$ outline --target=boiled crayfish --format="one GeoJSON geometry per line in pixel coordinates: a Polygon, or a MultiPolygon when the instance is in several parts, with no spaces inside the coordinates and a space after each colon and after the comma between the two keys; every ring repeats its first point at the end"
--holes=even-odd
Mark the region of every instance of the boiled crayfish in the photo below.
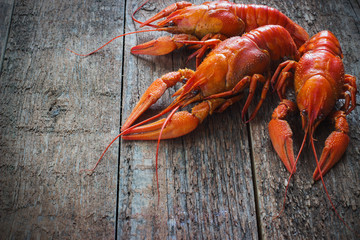
{"type": "Polygon", "coordinates": [[[151,18],[141,24],[141,26],[149,26],[162,31],[179,34],[172,37],[166,36],[134,47],[130,50],[134,54],[163,55],[171,52],[185,45],[183,40],[196,40],[200,39],[205,40],[213,37],[222,39],[235,36],[240,36],[244,33],[265,25],[278,25],[282,26],[289,32],[298,48],[310,38],[306,31],[278,10],[267,6],[259,5],[253,5],[237,4],[224,0],[222,1],[206,2],[199,5],[194,5],[188,2],[181,2],[175,3],[167,7],[151,18]],[[150,23],[163,18],[166,18],[155,25],[150,23]]]}
{"type": "MultiPolygon", "coordinates": [[[[197,40],[219,39],[223,40],[230,37],[236,36],[240,36],[244,33],[265,25],[278,25],[282,26],[289,32],[297,47],[299,47],[308,40],[309,36],[305,30],[285,15],[278,10],[267,6],[251,4],[250,5],[233,3],[225,0],[220,1],[206,2],[199,5],[193,5],[192,3],[184,1],[175,3],[167,7],[151,18],[143,22],[133,19],[141,24],[141,27],[148,26],[155,29],[142,30],[123,34],[116,37],[97,49],[87,54],[80,54],[68,49],[70,51],[79,56],[87,56],[96,52],[114,40],[118,38],[126,35],[152,31],[165,31],[177,34],[172,37],[168,36],[162,37],[136,46],[131,49],[131,53],[136,54],[159,55],[167,54],[187,44],[197,44],[197,40]],[[152,23],[163,18],[166,18],[155,25],[152,23]]],[[[200,58],[203,54],[198,54],[200,58]]],[[[197,65],[201,62],[197,60],[197,65]]]]}
{"type": "MultiPolygon", "coordinates": [[[[355,77],[344,73],[344,68],[342,60],[343,56],[340,45],[336,37],[330,31],[322,31],[314,36],[302,46],[299,50],[301,58],[298,62],[289,60],[279,65],[271,81],[273,84],[276,82],[275,88],[281,100],[281,102],[273,112],[272,119],[269,123],[269,132],[272,143],[277,153],[290,173],[289,181],[296,170],[296,164],[298,160],[305,143],[307,136],[309,136],[316,163],[316,168],[313,174],[314,181],[321,179],[323,185],[327,196],[334,211],[338,217],[350,231],[353,231],[343,219],[337,211],[326,188],[323,177],[340,159],[346,150],[349,143],[349,138],[347,134],[349,130],[346,117],[356,106],[356,94],[357,90],[355,77]],[[288,123],[285,119],[289,112],[295,111],[299,109],[302,121],[302,127],[305,132],[303,142],[296,159],[294,157],[293,148],[292,131],[288,123]],[[335,130],[327,138],[319,162],[315,149],[313,136],[315,128],[327,117],[330,117],[335,124],[335,130]],[[289,85],[289,80],[294,80],[294,84],[296,99],[296,104],[285,98],[285,94],[286,90],[289,85]],[[335,110],[335,105],[338,99],[345,99],[345,103],[340,110],[335,110]]],[[[285,197],[287,190],[289,185],[286,186],[285,197]]]]}
{"type": "Polygon", "coordinates": [[[355,77],[344,73],[344,68],[342,60],[343,57],[340,45],[336,37],[330,31],[322,31],[314,36],[299,49],[301,57],[298,62],[290,60],[280,64],[272,79],[272,83],[276,83],[275,87],[281,100],[280,104],[275,110],[269,125],[269,132],[274,148],[290,173],[294,173],[297,160],[294,158],[291,129],[285,118],[289,112],[299,109],[301,116],[302,124],[305,134],[302,148],[308,134],[311,143],[317,164],[317,167],[313,175],[314,180],[319,180],[325,173],[329,171],[334,164],[339,161],[346,149],[349,143],[348,130],[348,124],[345,117],[356,107],[356,94],[357,90],[355,77]],[[321,121],[327,117],[328,116],[335,122],[335,131],[332,132],[327,139],[319,162],[318,162],[314,145],[313,134],[315,129],[321,121]],[[294,84],[297,107],[292,101],[285,99],[284,95],[287,87],[291,79],[294,79],[294,84]],[[346,99],[343,107],[339,110],[335,111],[335,104],[338,99],[346,99]],[[291,71],[295,70],[294,76],[291,71]]]}
{"type": "Polygon", "coordinates": [[[249,119],[253,118],[264,100],[270,84],[272,67],[285,57],[298,60],[298,53],[296,45],[286,29],[277,25],[267,25],[251,31],[241,37],[233,37],[219,43],[204,60],[196,71],[184,69],[166,74],[152,83],[143,95],[122,127],[122,131],[107,147],[92,170],[94,170],[112,143],[119,137],[129,140],[156,140],[174,138],[182,136],[192,131],[210,114],[214,112],[221,112],[233,103],[240,100],[245,89],[249,87],[249,93],[244,107],[242,111],[242,117],[246,113],[254,94],[258,82],[264,82],[261,99],[249,119]],[[132,126],[136,119],[160,98],[167,89],[179,82],[187,82],[173,95],[178,97],[167,108],[157,115],[132,126]],[[185,111],[175,112],[180,108],[196,102],[200,102],[192,108],[192,112],[185,111]],[[144,124],[165,114],[171,111],[167,118],[148,124],[144,124]]]}
{"type": "MultiPolygon", "coordinates": [[[[158,146],[161,139],[166,139],[180,137],[192,131],[210,114],[214,112],[221,112],[233,103],[241,99],[244,89],[249,88],[249,93],[244,107],[242,111],[242,118],[246,112],[254,95],[258,81],[264,83],[261,98],[250,118],[250,120],[255,116],[263,101],[269,88],[271,76],[271,67],[284,57],[298,60],[298,53],[296,45],[286,29],[277,25],[267,25],[251,31],[241,37],[233,37],[219,43],[209,54],[195,71],[184,69],[166,74],[153,82],[143,95],[122,127],[122,138],[128,140],[158,140],[158,146]],[[168,107],[159,114],[138,124],[131,126],[138,117],[161,97],[168,88],[179,82],[187,82],[173,95],[178,97],[168,107]],[[175,112],[180,108],[196,102],[201,102],[193,107],[191,113],[187,111],[175,112]],[[171,111],[170,116],[149,124],[142,124],[171,111]]],[[[158,148],[156,154],[156,178],[158,181],[157,164],[158,148]]]]}
{"type": "MultiPolygon", "coordinates": [[[[279,11],[268,6],[236,4],[226,1],[215,1],[196,5],[186,2],[175,3],[140,25],[154,27],[156,31],[166,31],[178,34],[173,37],[164,37],[133,47],[131,52],[137,54],[163,55],[188,44],[192,44],[214,48],[195,71],[188,69],[182,69],[164,75],[152,83],[143,95],[122,127],[121,132],[104,151],[95,168],[111,144],[119,137],[128,140],[156,140],[165,139],[180,137],[192,131],[211,113],[221,112],[240,99],[248,88],[248,96],[242,111],[243,119],[253,98],[257,84],[263,83],[261,98],[249,119],[253,119],[261,106],[272,82],[282,102],[274,111],[269,126],[270,138],[277,153],[292,176],[296,169],[296,164],[308,135],[315,157],[317,167],[313,175],[314,180],[321,179],[329,199],[337,215],[346,224],[338,214],[327,192],[323,177],[341,157],[347,148],[349,141],[346,117],[356,106],[356,77],[344,73],[340,44],[334,35],[327,31],[320,32],[309,40],[306,31],[279,11]],[[181,82],[185,84],[172,96],[176,98],[168,107],[155,116],[134,125],[134,122],[170,88],[181,82]],[[330,117],[335,123],[335,130],[327,139],[320,160],[317,159],[313,138],[314,130],[325,117],[330,117]],[[293,151],[292,131],[285,118],[289,112],[300,110],[305,136],[296,160],[293,151]],[[293,78],[297,104],[285,98],[285,93],[293,78]],[[334,110],[338,99],[345,99],[345,103],[340,110],[334,110]],[[177,112],[182,108],[194,103],[195,105],[190,112],[185,110],[177,112]],[[169,112],[169,116],[149,124],[147,123],[169,112]],[[283,58],[291,59],[279,65],[273,76],[273,71],[283,58]],[[166,18],[155,25],[151,23],[162,18],[166,18]]],[[[157,149],[156,162],[157,167],[158,151],[157,149]]],[[[156,180],[158,178],[156,166],[156,180]]]]}
{"type": "Polygon", "coordinates": [[[234,102],[240,99],[245,89],[249,88],[249,94],[242,112],[243,118],[253,97],[258,82],[264,82],[262,97],[250,118],[253,118],[263,102],[270,84],[272,64],[286,57],[297,60],[298,56],[297,47],[286,29],[277,25],[267,25],[251,31],[241,37],[233,37],[219,43],[209,54],[200,65],[196,71],[185,69],[166,74],[152,83],[141,98],[122,128],[124,139],[133,140],[149,140],[158,139],[161,128],[165,126],[161,134],[161,139],[175,138],[189,133],[210,114],[215,111],[222,111],[234,102]],[[178,112],[168,119],[169,123],[164,125],[165,119],[146,125],[130,128],[136,119],[162,96],[166,89],[182,81],[187,81],[174,95],[178,97],[158,116],[175,109],[183,107],[195,102],[201,102],[193,108],[191,113],[184,111],[178,112]]]}

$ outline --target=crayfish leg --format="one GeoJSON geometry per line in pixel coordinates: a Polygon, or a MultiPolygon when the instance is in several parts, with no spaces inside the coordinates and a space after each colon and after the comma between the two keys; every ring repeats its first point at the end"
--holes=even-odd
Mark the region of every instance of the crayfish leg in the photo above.
{"type": "Polygon", "coordinates": [[[348,74],[345,74],[345,83],[343,87],[344,89],[343,98],[345,99],[345,103],[343,107],[344,111],[347,111],[344,113],[349,114],[356,106],[356,98],[357,88],[356,81],[356,77],[348,74]],[[350,107],[350,103],[351,101],[351,105],[350,107]]]}
{"type": "Polygon", "coordinates": [[[287,60],[279,65],[276,70],[271,80],[271,83],[274,88],[277,92],[280,99],[281,100],[285,99],[285,94],[287,86],[288,86],[290,81],[293,80],[293,75],[290,71],[295,69],[298,63],[292,60],[287,60]]]}
{"type": "Polygon", "coordinates": [[[250,121],[254,119],[261,106],[265,99],[268,91],[269,90],[270,82],[270,78],[268,78],[265,83],[262,90],[261,97],[257,105],[251,115],[248,121],[250,121]]]}
{"type": "Polygon", "coordinates": [[[254,96],[256,88],[258,82],[265,82],[264,86],[262,91],[261,98],[250,118],[249,121],[255,117],[263,102],[266,96],[268,89],[269,89],[270,79],[266,79],[263,75],[259,74],[255,74],[252,76],[246,76],[239,81],[231,90],[223,92],[218,94],[214,94],[207,97],[204,99],[211,99],[227,97],[241,93],[245,88],[249,86],[249,93],[246,102],[242,111],[242,119],[244,119],[245,114],[247,111],[254,96]]]}
{"type": "Polygon", "coordinates": [[[222,112],[230,106],[236,102],[240,101],[243,97],[243,96],[244,95],[240,94],[238,95],[237,95],[228,99],[226,99],[226,100],[217,110],[216,108],[216,112],[222,113],[220,112],[222,112]]]}
{"type": "Polygon", "coordinates": [[[196,44],[190,47],[191,48],[199,48],[199,49],[188,57],[187,62],[191,60],[191,59],[195,57],[196,59],[196,69],[200,64],[201,62],[203,57],[208,49],[211,49],[215,47],[222,41],[227,39],[228,37],[224,36],[226,35],[219,34],[215,34],[209,33],[202,38],[201,41],[197,42],[192,42],[192,44],[196,44]]]}

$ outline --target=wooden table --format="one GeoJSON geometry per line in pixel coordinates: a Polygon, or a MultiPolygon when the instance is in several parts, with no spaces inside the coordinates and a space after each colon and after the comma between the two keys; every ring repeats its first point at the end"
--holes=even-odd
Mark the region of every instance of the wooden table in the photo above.
{"type": "MultiPolygon", "coordinates": [[[[82,1],[50,1],[0,0],[1,63],[0,124],[0,239],[165,239],[322,239],[356,239],[355,233],[348,230],[333,212],[320,182],[313,183],[312,173],[316,165],[310,147],[306,146],[298,164],[298,171],[291,180],[284,211],[278,219],[272,220],[281,210],[287,181],[289,174],[271,146],[267,126],[278,100],[276,94],[270,94],[255,120],[246,125],[241,119],[240,114],[244,101],[234,105],[223,113],[210,116],[192,133],[180,138],[161,142],[159,161],[160,202],[158,206],[155,176],[155,157],[156,143],[152,141],[116,141],[93,174],[79,173],[81,169],[92,168],[106,146],[116,134],[141,95],[152,81],[165,73],[194,64],[184,64],[191,51],[176,51],[172,54],[158,57],[130,55],[130,47],[161,35],[163,33],[144,33],[120,38],[97,53],[88,57],[79,57],[65,50],[70,48],[83,53],[91,51],[115,36],[139,29],[139,25],[133,22],[131,15],[140,3],[134,0],[82,1]]],[[[276,7],[302,26],[312,35],[323,29],[330,29],[341,41],[347,73],[360,77],[360,4],[359,0],[328,0],[268,1],[243,1],[276,7]]],[[[360,108],[358,107],[348,116],[350,144],[342,159],[325,177],[326,186],[337,209],[350,227],[360,234],[360,108]]],[[[142,21],[174,1],[151,1],[135,16],[142,21]]],[[[324,141],[333,128],[331,122],[324,122],[315,133],[317,150],[320,155],[324,141]]],[[[294,148],[297,153],[303,137],[299,115],[295,114],[289,121],[294,130],[294,148]]],[[[171,90],[153,108],[159,109],[170,103],[171,90]]],[[[258,92],[251,109],[260,98],[258,92]]]]}

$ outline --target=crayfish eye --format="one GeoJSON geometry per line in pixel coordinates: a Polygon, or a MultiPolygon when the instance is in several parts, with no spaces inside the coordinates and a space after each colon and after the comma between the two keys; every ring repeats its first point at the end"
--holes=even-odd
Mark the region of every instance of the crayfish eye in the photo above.
{"type": "Polygon", "coordinates": [[[193,90],[192,93],[193,95],[197,95],[200,91],[197,89],[195,90],[193,90]]]}
{"type": "Polygon", "coordinates": [[[307,111],[305,109],[301,111],[301,115],[304,117],[308,116],[307,115],[307,111]]]}
{"type": "Polygon", "coordinates": [[[187,78],[183,78],[182,81],[183,84],[187,84],[185,83],[189,80],[187,78]]]}
{"type": "Polygon", "coordinates": [[[170,27],[174,26],[175,26],[175,25],[174,21],[170,21],[165,25],[170,27]]]}
{"type": "Polygon", "coordinates": [[[321,113],[317,118],[318,120],[322,120],[324,118],[324,114],[321,113]]]}

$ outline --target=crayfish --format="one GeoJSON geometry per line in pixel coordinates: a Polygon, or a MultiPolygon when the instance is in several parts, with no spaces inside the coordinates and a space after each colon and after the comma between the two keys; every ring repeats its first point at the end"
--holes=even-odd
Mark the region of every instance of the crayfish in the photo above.
{"type": "MultiPolygon", "coordinates": [[[[356,106],[356,77],[344,73],[343,57],[340,45],[335,36],[329,31],[322,31],[310,39],[306,31],[278,10],[266,6],[237,4],[224,0],[194,5],[188,2],[174,3],[140,25],[156,29],[131,32],[122,35],[151,31],[165,31],[178,34],[172,37],[167,36],[133,47],[130,51],[135,54],[164,55],[188,44],[202,47],[191,56],[197,56],[197,70],[183,69],[168,73],[155,80],[144,93],[121,129],[121,133],[109,144],[92,170],[94,170],[112,143],[119,137],[128,140],[158,140],[158,148],[161,139],[167,139],[179,137],[191,132],[210,114],[223,111],[235,102],[240,100],[248,88],[248,95],[242,111],[242,119],[247,112],[259,82],[263,84],[261,97],[248,121],[254,118],[262,105],[271,84],[275,87],[281,102],[274,111],[269,126],[270,139],[277,153],[292,176],[296,169],[296,165],[308,135],[317,165],[313,175],[314,180],[321,179],[330,202],[336,214],[345,223],[337,212],[327,192],[323,177],[343,155],[349,143],[347,116],[356,106]],[[172,103],[158,114],[134,125],[135,121],[161,97],[167,89],[178,83],[185,84],[173,94],[174,99],[172,103]],[[295,161],[293,148],[292,131],[286,119],[287,113],[300,110],[302,125],[305,132],[303,142],[295,161]],[[335,123],[335,130],[328,136],[319,161],[316,154],[313,135],[316,128],[325,117],[330,117],[335,123]],[[285,98],[286,89],[291,85],[290,80],[294,80],[296,103],[285,98]],[[335,110],[336,101],[343,98],[345,102],[339,110],[335,110]],[[200,59],[208,47],[213,49],[200,64],[200,59]],[[177,111],[191,104],[195,104],[191,111],[177,111]],[[167,117],[151,123],[149,122],[169,113],[167,117]],[[151,24],[163,18],[157,25],[151,24]],[[282,63],[283,59],[291,59],[282,63]]],[[[156,156],[156,178],[158,182],[157,166],[158,152],[157,147],[156,156]]],[[[103,46],[91,53],[99,51],[103,46]]]]}
{"type": "MultiPolygon", "coordinates": [[[[279,65],[271,81],[274,84],[281,102],[273,112],[272,119],[269,123],[269,132],[272,143],[276,151],[290,174],[289,181],[296,170],[296,165],[308,135],[317,165],[312,177],[316,181],[321,179],[323,185],[327,196],[334,211],[338,217],[351,232],[352,230],[341,217],[337,211],[327,191],[323,177],[340,159],[346,150],[349,143],[349,129],[346,117],[356,106],[356,95],[357,89],[355,76],[344,74],[344,68],[342,60],[343,56],[340,45],[336,37],[330,31],[322,31],[315,35],[299,49],[301,58],[298,62],[290,60],[279,65]],[[293,150],[292,131],[288,123],[285,119],[289,112],[295,111],[299,110],[302,122],[302,127],[305,132],[303,142],[299,152],[295,161],[293,150]],[[335,126],[335,130],[327,138],[319,161],[318,160],[314,144],[313,134],[316,128],[326,117],[330,117],[335,126]],[[294,87],[296,98],[296,104],[284,97],[290,79],[294,81],[294,87]],[[340,110],[335,110],[335,105],[338,99],[346,99],[340,110]]],[[[285,197],[288,187],[288,185],[285,192],[285,197]]]]}
{"type": "MultiPolygon", "coordinates": [[[[92,170],[95,169],[109,147],[119,137],[128,140],[158,140],[158,147],[161,139],[168,139],[182,136],[192,131],[210,114],[223,111],[228,107],[242,98],[244,89],[249,88],[249,93],[242,112],[243,119],[253,98],[258,81],[264,83],[261,98],[252,114],[249,121],[255,116],[266,96],[270,83],[272,69],[283,57],[298,60],[299,56],[296,45],[286,29],[278,25],[267,25],[251,31],[241,37],[232,37],[217,44],[196,70],[183,69],[166,74],[152,83],[143,95],[122,127],[122,132],[109,144],[92,170]],[[160,98],[167,89],[179,82],[186,82],[173,96],[177,97],[168,107],[158,114],[150,118],[132,126],[136,119],[160,98]],[[191,113],[187,111],[175,112],[179,109],[192,103],[199,103],[192,108],[191,113]],[[165,118],[149,124],[145,124],[171,111],[171,113],[165,118]]],[[[156,154],[156,167],[157,163],[158,148],[156,154]]]]}
{"type": "Polygon", "coordinates": [[[254,118],[265,98],[270,85],[270,78],[273,85],[279,77],[275,87],[282,102],[275,110],[269,128],[270,136],[274,147],[289,172],[294,173],[296,162],[294,158],[290,127],[284,119],[289,111],[296,111],[295,103],[283,98],[289,83],[288,79],[292,76],[291,69],[295,69],[295,89],[297,96],[297,102],[305,132],[304,143],[308,133],[313,147],[314,145],[312,136],[315,128],[329,114],[335,120],[336,131],[331,134],[327,140],[319,165],[315,170],[313,178],[317,181],[339,160],[346,149],[349,141],[347,123],[345,118],[355,107],[356,81],[355,77],[344,74],[340,44],[334,35],[326,31],[319,33],[309,40],[306,31],[283,14],[277,10],[266,6],[235,4],[224,0],[196,5],[186,2],[174,3],[140,25],[151,26],[160,31],[167,31],[175,33],[195,34],[190,37],[176,36],[169,41],[155,40],[133,47],[132,52],[157,55],[164,54],[174,43],[177,47],[188,43],[208,46],[214,48],[196,70],[184,69],[169,73],[154,81],[143,95],[122,127],[121,132],[110,144],[119,137],[129,140],[156,140],[180,137],[192,131],[210,114],[223,111],[235,102],[242,98],[244,90],[249,88],[249,93],[242,111],[243,119],[252,100],[258,82],[264,83],[261,98],[250,117],[249,121],[254,118]],[[139,116],[158,100],[166,90],[180,82],[187,82],[172,97],[177,97],[168,107],[158,114],[142,122],[132,126],[139,116]],[[209,39],[209,34],[218,34],[229,36],[238,35],[254,29],[241,37],[232,37],[225,40],[209,39]],[[345,103],[342,110],[329,113],[334,109],[335,103],[339,98],[345,98],[345,103]],[[196,103],[191,112],[185,111],[175,112],[192,103],[196,103]],[[292,59],[280,64],[273,77],[272,69],[285,57],[292,59]],[[145,124],[171,111],[168,117],[149,124],[145,124]],[[167,18],[156,25],[150,23],[165,17],[167,18]],[[205,24],[214,21],[220,24],[205,24]],[[206,40],[197,41],[201,37],[206,40]],[[266,25],[273,23],[280,25],[266,25]]]}
{"type": "Polygon", "coordinates": [[[200,65],[195,72],[188,69],[183,69],[165,75],[153,82],[143,95],[122,127],[123,134],[122,138],[130,140],[151,140],[158,139],[161,134],[161,139],[175,138],[187,134],[196,128],[207,116],[215,111],[221,112],[242,97],[243,90],[249,87],[249,93],[242,112],[243,118],[253,98],[258,81],[264,83],[262,97],[251,116],[250,120],[255,116],[261,105],[269,88],[271,76],[271,66],[285,57],[297,60],[298,52],[295,44],[286,29],[277,25],[267,25],[251,31],[241,37],[233,37],[219,43],[209,54],[200,65]],[[165,109],[157,117],[173,110],[184,107],[192,103],[199,102],[190,113],[186,111],[176,112],[173,116],[169,115],[168,122],[165,127],[165,119],[146,125],[139,124],[135,127],[130,127],[139,116],[160,98],[167,89],[184,80],[187,82],[173,95],[178,97],[165,109]]]}
{"type": "Polygon", "coordinates": [[[356,107],[356,94],[357,90],[355,77],[344,73],[344,68],[342,60],[343,56],[338,40],[330,31],[322,31],[314,36],[299,49],[301,57],[299,62],[290,60],[280,64],[272,79],[273,84],[277,81],[275,87],[281,101],[280,105],[276,108],[269,124],[269,132],[274,148],[290,173],[294,173],[296,164],[294,157],[292,142],[292,132],[290,126],[284,119],[288,113],[299,109],[302,121],[302,126],[305,132],[303,146],[307,136],[309,136],[317,164],[317,167],[313,175],[314,180],[318,180],[337,162],[338,162],[345,151],[349,142],[348,131],[348,124],[345,117],[356,107]],[[314,146],[313,135],[315,129],[321,121],[325,119],[328,115],[335,123],[335,129],[327,139],[319,163],[318,162],[314,146]],[[295,90],[297,107],[292,101],[285,99],[284,95],[290,79],[294,79],[294,86],[295,90]],[[338,99],[346,99],[343,106],[340,110],[335,111],[335,104],[338,99]],[[295,70],[294,77],[291,70],[295,70]]]}
{"type": "Polygon", "coordinates": [[[297,47],[300,47],[309,37],[305,30],[278,10],[267,6],[251,4],[250,5],[233,3],[226,0],[218,1],[206,2],[197,6],[185,1],[175,3],[167,7],[151,18],[141,24],[140,27],[149,26],[161,31],[165,31],[178,34],[172,37],[166,36],[141,44],[132,48],[131,53],[136,54],[161,55],[169,53],[185,45],[183,40],[206,40],[212,38],[224,39],[229,37],[240,36],[244,33],[265,25],[278,25],[282,26],[289,32],[297,47]],[[165,18],[155,25],[150,23],[165,18]]]}
{"type": "MultiPolygon", "coordinates": [[[[133,17],[136,22],[141,23],[141,27],[147,26],[155,29],[142,30],[126,33],[115,37],[102,46],[87,54],[80,54],[68,49],[70,51],[79,56],[88,56],[98,51],[117,38],[131,34],[154,31],[164,31],[177,34],[172,37],[166,36],[135,46],[131,49],[131,53],[136,54],[159,55],[164,55],[169,53],[186,45],[192,45],[196,48],[199,40],[205,41],[211,39],[217,39],[224,40],[229,37],[238,36],[262,26],[269,25],[278,25],[282,26],[289,32],[297,47],[298,48],[309,39],[309,35],[304,29],[278,10],[264,5],[247,4],[237,4],[224,0],[208,2],[198,5],[184,1],[175,3],[167,7],[151,18],[142,23],[133,17]],[[152,23],[163,18],[166,18],[154,25],[152,23]]],[[[203,50],[193,54],[188,58],[197,57],[197,67],[207,47],[205,45],[203,50]]]]}

